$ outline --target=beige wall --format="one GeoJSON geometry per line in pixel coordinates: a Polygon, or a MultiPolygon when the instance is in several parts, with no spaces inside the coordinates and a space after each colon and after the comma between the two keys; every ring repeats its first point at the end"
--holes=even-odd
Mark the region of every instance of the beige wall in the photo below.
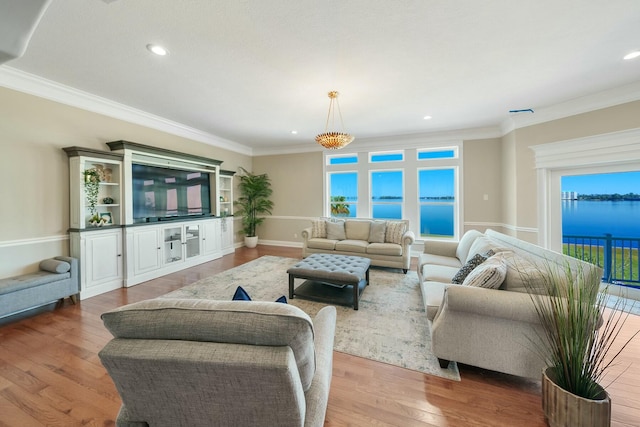
{"type": "Polygon", "coordinates": [[[273,217],[266,220],[258,231],[259,239],[274,242],[280,241],[301,243],[300,231],[310,225],[310,218],[322,216],[323,212],[323,156],[322,152],[313,152],[311,153],[262,156],[253,157],[254,173],[267,173],[271,180],[274,191],[272,199],[274,202],[273,217]]]}
{"type": "Polygon", "coordinates": [[[36,269],[38,262],[46,257],[68,254],[69,198],[69,176],[67,156],[61,148],[68,146],[78,146],[109,151],[106,142],[120,139],[222,160],[224,169],[236,170],[238,166],[252,167],[252,161],[250,157],[166,133],[4,88],[0,88],[0,209],[0,278],[36,269]]]}
{"type": "Polygon", "coordinates": [[[537,200],[537,176],[534,152],[530,147],[541,144],[609,133],[631,129],[640,128],[640,101],[637,101],[518,129],[503,137],[503,172],[505,181],[503,199],[504,223],[514,228],[516,236],[534,243],[538,241],[537,200]]]}
{"type": "Polygon", "coordinates": [[[501,223],[502,213],[502,172],[501,168],[502,160],[502,141],[498,138],[493,139],[464,141],[463,168],[463,192],[465,232],[469,229],[478,229],[482,231],[490,225],[495,228],[495,224],[501,223]],[[485,194],[489,200],[484,200],[485,194]]]}

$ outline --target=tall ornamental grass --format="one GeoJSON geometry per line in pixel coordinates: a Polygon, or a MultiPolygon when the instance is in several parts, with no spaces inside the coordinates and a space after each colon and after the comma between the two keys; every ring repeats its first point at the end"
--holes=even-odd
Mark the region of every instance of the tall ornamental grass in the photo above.
{"type": "Polygon", "coordinates": [[[605,373],[614,363],[619,355],[640,331],[636,331],[618,350],[613,349],[629,313],[623,310],[628,301],[619,297],[609,309],[605,311],[610,296],[608,287],[600,291],[600,269],[587,269],[582,266],[572,269],[568,263],[563,267],[547,261],[541,275],[535,279],[524,277],[525,282],[532,291],[535,283],[543,282],[545,291],[541,293],[529,292],[543,330],[538,337],[544,345],[539,351],[552,369],[556,384],[563,389],[583,398],[592,399],[604,399],[602,380],[605,373]]]}

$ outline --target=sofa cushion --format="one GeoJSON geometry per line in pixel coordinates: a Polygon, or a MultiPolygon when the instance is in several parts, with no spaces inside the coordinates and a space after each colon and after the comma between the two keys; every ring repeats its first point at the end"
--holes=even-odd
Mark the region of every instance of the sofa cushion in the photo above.
{"type": "Polygon", "coordinates": [[[507,267],[506,276],[501,288],[508,291],[528,293],[546,294],[545,279],[545,274],[540,268],[523,257],[512,251],[504,251],[500,253],[507,267]]]}
{"type": "Polygon", "coordinates": [[[369,244],[367,241],[361,240],[355,240],[347,239],[336,242],[335,246],[335,250],[338,251],[350,252],[359,253],[366,253],[366,250],[369,244]]]}
{"type": "Polygon", "coordinates": [[[386,227],[385,238],[385,242],[388,243],[402,244],[402,238],[406,230],[406,225],[404,222],[396,221],[387,221],[386,227]]]}
{"type": "Polygon", "coordinates": [[[470,258],[459,270],[454,276],[451,280],[451,283],[458,284],[462,284],[468,275],[477,267],[487,260],[489,256],[493,255],[493,251],[489,254],[483,254],[477,253],[470,258]]]}
{"type": "Polygon", "coordinates": [[[371,222],[370,230],[368,240],[371,243],[385,243],[386,225],[386,221],[380,221],[376,220],[371,222]]]}
{"type": "Polygon", "coordinates": [[[423,300],[428,320],[433,320],[435,317],[439,308],[442,304],[446,286],[452,286],[452,285],[437,281],[428,281],[421,283],[423,300]]]}
{"type": "Polygon", "coordinates": [[[313,220],[312,223],[311,237],[314,238],[325,238],[327,237],[326,220],[323,220],[319,219],[317,220],[313,220]]]}
{"type": "Polygon", "coordinates": [[[327,234],[327,239],[334,240],[346,240],[345,227],[345,222],[341,220],[333,222],[328,220],[326,224],[327,234]]]}
{"type": "Polygon", "coordinates": [[[471,246],[475,240],[479,237],[484,235],[480,231],[476,230],[469,230],[464,234],[460,240],[456,249],[456,257],[460,260],[461,264],[465,263],[467,260],[471,246]]]}
{"type": "Polygon", "coordinates": [[[440,265],[452,267],[461,268],[462,264],[458,258],[433,254],[424,253],[420,254],[419,261],[419,265],[429,264],[440,265]]]}
{"type": "Polygon", "coordinates": [[[401,256],[403,251],[402,246],[396,244],[390,243],[371,243],[367,246],[366,251],[369,254],[374,255],[401,256]]]}
{"type": "Polygon", "coordinates": [[[351,220],[347,220],[345,223],[345,229],[346,239],[354,240],[368,241],[370,230],[371,221],[351,220]]]}
{"type": "Polygon", "coordinates": [[[490,257],[474,269],[464,280],[463,285],[494,289],[498,289],[501,285],[506,277],[507,267],[505,262],[504,262],[502,253],[500,253],[490,257]]]}
{"type": "Polygon", "coordinates": [[[70,272],[57,274],[53,274],[49,272],[41,271],[33,273],[2,279],[0,279],[0,295],[20,291],[24,289],[30,288],[64,280],[69,279],[71,276],[70,272]]]}
{"type": "Polygon", "coordinates": [[[300,309],[291,305],[269,302],[197,300],[193,299],[151,299],[128,305],[102,314],[102,319],[106,327],[115,338],[162,340],[175,340],[230,343],[273,346],[288,346],[293,350],[304,391],[309,390],[315,371],[314,331],[310,317],[300,309]]]}
{"type": "Polygon", "coordinates": [[[39,269],[48,272],[60,274],[69,272],[72,266],[67,262],[58,260],[51,258],[53,259],[48,259],[41,261],[39,265],[39,269]]]}
{"type": "Polygon", "coordinates": [[[423,268],[423,276],[424,280],[433,281],[437,281],[442,282],[446,284],[450,284],[453,277],[459,270],[458,268],[454,267],[434,265],[425,265],[423,268]]]}
{"type": "Polygon", "coordinates": [[[321,238],[312,238],[307,241],[307,248],[326,250],[334,250],[336,244],[338,240],[325,239],[321,238]]]}
{"type": "Polygon", "coordinates": [[[495,253],[501,252],[506,249],[500,247],[497,243],[493,241],[489,238],[485,236],[480,236],[474,240],[469,250],[467,258],[465,262],[478,253],[483,254],[491,250],[495,253]]]}

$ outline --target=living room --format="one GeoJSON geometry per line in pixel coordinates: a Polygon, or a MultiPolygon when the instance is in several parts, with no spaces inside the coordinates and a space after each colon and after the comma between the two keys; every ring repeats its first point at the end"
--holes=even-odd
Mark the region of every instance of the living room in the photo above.
{"type": "MultiPolygon", "coordinates": [[[[290,136],[283,137],[283,143],[256,147],[180,125],[177,120],[163,120],[159,114],[148,114],[125,103],[97,97],[38,75],[37,70],[24,71],[8,62],[0,68],[0,130],[3,152],[0,162],[0,178],[4,184],[0,188],[0,229],[3,237],[0,242],[0,279],[34,270],[42,259],[69,253],[69,220],[70,216],[69,161],[62,147],[79,146],[108,152],[107,142],[122,139],[165,149],[221,160],[225,169],[234,171],[241,167],[256,173],[266,173],[272,179],[274,210],[261,227],[258,252],[293,257],[299,256],[302,239],[300,233],[314,219],[325,215],[325,153],[312,139],[291,145],[284,144],[290,136]]],[[[617,139],[622,134],[636,139],[616,160],[618,166],[638,169],[640,98],[638,62],[619,63],[618,67],[635,67],[635,80],[614,88],[587,88],[580,94],[557,103],[539,106],[534,113],[510,115],[505,111],[503,121],[479,128],[466,128],[360,137],[350,120],[349,90],[341,86],[345,127],[356,135],[356,140],[342,152],[358,153],[376,150],[449,146],[453,142],[462,148],[461,211],[458,238],[467,230],[492,228],[527,241],[550,246],[558,236],[553,234],[552,218],[541,215],[540,171],[548,167],[537,162],[535,147],[551,144],[587,144],[594,138],[617,139]]],[[[208,273],[230,267],[255,255],[244,253],[238,220],[234,220],[237,255],[214,262],[208,273]]],[[[508,390],[513,380],[468,369],[474,386],[497,385],[508,390]]],[[[118,291],[101,303],[105,308],[114,299],[122,304],[139,299],[138,293],[154,297],[160,292],[132,286],[129,298],[118,291]]],[[[321,133],[326,115],[326,90],[324,81],[319,92],[320,114],[312,114],[318,124],[312,132],[321,133]]],[[[358,363],[351,360],[341,367],[336,376],[350,377],[348,370],[358,371],[358,363]]],[[[429,386],[433,380],[412,378],[407,386],[413,389],[429,386]]],[[[591,158],[581,166],[608,167],[616,163],[599,164],[591,158]]],[[[101,307],[90,298],[80,303],[97,311],[101,307]]],[[[599,157],[610,148],[601,146],[592,150],[592,157],[599,157]]],[[[376,364],[384,376],[403,377],[404,373],[388,372],[376,364]]],[[[523,399],[535,399],[535,391],[518,395],[523,399]]],[[[0,390],[12,383],[2,375],[0,390]]],[[[121,6],[119,1],[109,5],[96,1],[99,7],[121,6]]],[[[413,251],[422,252],[422,242],[418,239],[413,251]]],[[[340,396],[349,394],[338,386],[335,393],[340,396]]],[[[378,419],[370,422],[377,422],[393,425],[393,421],[378,419]]],[[[431,420],[424,419],[414,425],[430,425],[431,420]]],[[[621,418],[627,420],[638,412],[628,412],[621,418]]],[[[536,403],[513,409],[538,408],[536,403]]],[[[638,14],[637,5],[630,4],[634,17],[638,14]]],[[[36,321],[28,328],[48,326],[36,321]]],[[[69,317],[78,314],[65,305],[69,317]]],[[[472,411],[465,421],[473,426],[472,411]]],[[[168,292],[173,286],[165,284],[161,291],[168,292]]],[[[638,390],[629,385],[631,397],[638,390]]],[[[569,160],[563,167],[575,167],[569,160]]],[[[359,375],[378,375],[368,371],[359,375]]],[[[403,401],[399,392],[395,402],[403,401]]]]}

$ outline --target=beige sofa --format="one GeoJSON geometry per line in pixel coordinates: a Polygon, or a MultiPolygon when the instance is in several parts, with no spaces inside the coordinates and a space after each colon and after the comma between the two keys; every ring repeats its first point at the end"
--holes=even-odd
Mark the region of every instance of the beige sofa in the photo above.
{"type": "Polygon", "coordinates": [[[369,258],[373,266],[400,268],[406,273],[410,267],[411,257],[411,246],[415,240],[415,235],[409,228],[409,220],[380,220],[357,218],[338,219],[334,218],[322,218],[312,221],[311,227],[302,230],[303,245],[302,254],[303,258],[314,253],[324,253],[357,256],[369,258]]]}
{"type": "Polygon", "coordinates": [[[519,376],[539,379],[545,364],[536,349],[541,328],[529,292],[530,287],[524,287],[522,271],[527,271],[529,279],[539,282],[547,264],[571,268],[573,274],[587,274],[598,267],[489,229],[484,233],[473,230],[466,233],[459,242],[425,242],[424,253],[420,255],[418,269],[423,300],[430,324],[433,350],[442,367],[453,361],[519,376]],[[478,254],[486,254],[490,249],[496,254],[493,259],[499,258],[503,276],[497,277],[499,288],[486,288],[465,284],[451,284],[452,280],[466,262],[478,254]]]}

